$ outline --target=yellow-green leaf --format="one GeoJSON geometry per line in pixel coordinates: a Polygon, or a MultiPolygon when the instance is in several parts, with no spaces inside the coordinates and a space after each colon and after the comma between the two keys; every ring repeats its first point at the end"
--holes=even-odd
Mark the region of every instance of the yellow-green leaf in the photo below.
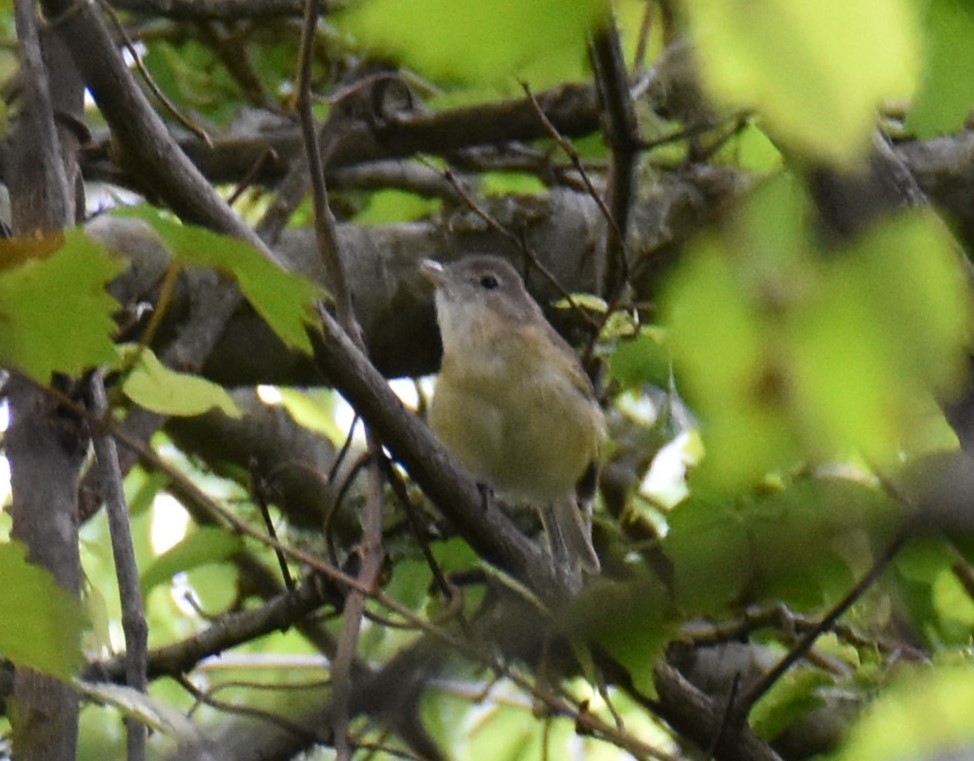
{"type": "Polygon", "coordinates": [[[285,344],[310,354],[313,350],[305,328],[316,323],[314,306],[324,296],[322,289],[303,276],[284,271],[247,242],[192,225],[185,225],[165,217],[150,207],[142,207],[118,213],[137,217],[149,224],[168,246],[175,257],[186,263],[209,267],[235,279],[244,295],[258,313],[285,344]]]}
{"type": "Polygon", "coordinates": [[[876,120],[876,108],[884,98],[912,94],[920,64],[920,34],[912,4],[905,0],[820,0],[814,3],[791,0],[691,0],[687,5],[703,83],[716,102],[757,109],[777,139],[801,151],[832,162],[851,163],[867,151],[876,120]]]}
{"type": "Polygon", "coordinates": [[[886,220],[839,251],[816,251],[805,199],[793,184],[781,177],[760,187],[719,231],[697,242],[690,256],[672,278],[662,303],[669,320],[670,347],[681,386],[701,416],[707,455],[701,470],[726,489],[741,487],[769,473],[808,460],[832,459],[858,453],[877,463],[891,463],[904,452],[919,452],[943,444],[943,416],[932,401],[934,394],[948,397],[964,374],[973,312],[960,252],[942,223],[929,212],[912,211],[886,220]]]}
{"type": "Polygon", "coordinates": [[[583,77],[586,58],[587,35],[605,11],[601,0],[497,0],[487,3],[446,0],[362,0],[337,17],[336,23],[356,36],[364,47],[398,59],[435,79],[471,82],[495,82],[519,77],[539,87],[583,77]]]}
{"type": "Polygon", "coordinates": [[[228,392],[221,386],[198,376],[174,371],[163,365],[148,347],[129,345],[124,350],[125,355],[134,356],[135,362],[122,384],[122,390],[130,399],[146,409],[168,416],[193,416],[202,414],[215,407],[230,417],[239,418],[243,414],[228,392]]]}
{"type": "Polygon", "coordinates": [[[243,542],[240,537],[221,528],[211,527],[201,527],[190,534],[182,541],[155,560],[142,574],[141,583],[144,594],[159,584],[167,582],[176,574],[209,565],[219,563],[231,557],[243,548],[243,542]]]}
{"type": "Polygon", "coordinates": [[[648,382],[664,388],[668,385],[670,372],[670,360],[668,352],[663,343],[662,332],[655,328],[641,329],[635,338],[619,340],[609,359],[609,366],[613,377],[624,387],[634,387],[648,382]]]}
{"type": "Polygon", "coordinates": [[[80,600],[63,589],[48,571],[27,561],[25,547],[16,541],[0,544],[0,607],[0,655],[18,664],[67,680],[76,674],[82,662],[80,639],[84,618],[80,600]]]}
{"type": "Polygon", "coordinates": [[[296,422],[303,427],[321,434],[325,436],[337,446],[342,446],[347,437],[347,433],[341,429],[335,421],[334,406],[336,395],[330,391],[314,392],[310,393],[288,388],[280,388],[281,403],[296,422]]]}
{"type": "Polygon", "coordinates": [[[77,376],[89,368],[112,362],[115,357],[112,335],[116,327],[112,315],[120,306],[104,289],[125,267],[125,262],[111,256],[103,246],[76,229],[43,238],[11,240],[0,240],[0,365],[14,367],[44,384],[55,371],[77,376]]]}
{"type": "Polygon", "coordinates": [[[907,128],[921,139],[960,130],[966,117],[974,107],[974,79],[969,75],[974,68],[974,47],[970,43],[974,36],[974,11],[968,2],[961,0],[931,0],[928,5],[924,28],[926,45],[923,75],[918,93],[914,99],[907,120],[907,128]]]}
{"type": "Polygon", "coordinates": [[[928,665],[911,667],[863,714],[860,721],[853,727],[843,748],[832,757],[839,761],[899,761],[903,759],[967,758],[974,743],[974,724],[970,720],[974,707],[974,672],[968,662],[962,665],[933,667],[928,665]]]}

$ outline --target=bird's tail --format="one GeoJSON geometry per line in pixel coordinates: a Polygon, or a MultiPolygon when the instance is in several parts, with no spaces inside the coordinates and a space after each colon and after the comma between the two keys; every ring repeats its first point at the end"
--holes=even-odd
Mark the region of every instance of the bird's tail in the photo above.
{"type": "Polygon", "coordinates": [[[566,561],[572,566],[593,574],[600,572],[600,562],[591,541],[590,522],[588,515],[574,497],[567,497],[557,502],[542,513],[544,527],[550,543],[553,556],[557,559],[566,561]]]}

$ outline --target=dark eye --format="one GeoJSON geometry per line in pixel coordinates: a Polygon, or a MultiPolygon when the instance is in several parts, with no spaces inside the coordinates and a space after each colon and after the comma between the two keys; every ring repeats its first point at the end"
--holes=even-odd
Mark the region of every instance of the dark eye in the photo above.
{"type": "Polygon", "coordinates": [[[479,283],[480,286],[487,290],[492,290],[496,288],[499,284],[497,278],[493,275],[488,275],[480,276],[479,283]]]}

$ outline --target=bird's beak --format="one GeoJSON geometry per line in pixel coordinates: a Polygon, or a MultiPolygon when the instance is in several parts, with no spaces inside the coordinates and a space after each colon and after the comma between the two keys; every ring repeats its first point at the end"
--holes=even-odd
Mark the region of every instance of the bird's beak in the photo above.
{"type": "Polygon", "coordinates": [[[420,264],[420,270],[422,274],[436,286],[439,287],[445,282],[445,270],[442,264],[431,259],[423,259],[420,264]]]}

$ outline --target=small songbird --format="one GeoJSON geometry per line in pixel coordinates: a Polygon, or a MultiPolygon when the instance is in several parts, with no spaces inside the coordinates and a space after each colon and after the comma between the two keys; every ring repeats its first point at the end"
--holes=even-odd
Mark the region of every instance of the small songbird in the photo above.
{"type": "Polygon", "coordinates": [[[553,329],[511,265],[493,256],[471,256],[447,265],[424,259],[420,269],[436,286],[435,303],[444,352],[441,369],[428,417],[432,430],[480,481],[510,501],[529,503],[540,510],[553,557],[594,574],[601,567],[591,542],[588,518],[580,506],[575,489],[581,480],[594,486],[600,449],[605,438],[605,421],[591,383],[570,346],[553,329]]]}

